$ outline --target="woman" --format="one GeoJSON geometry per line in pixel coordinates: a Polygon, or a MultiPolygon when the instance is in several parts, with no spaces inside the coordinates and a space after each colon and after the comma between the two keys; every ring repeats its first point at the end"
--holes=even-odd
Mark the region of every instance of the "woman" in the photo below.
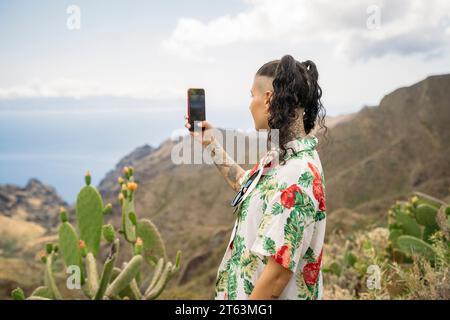
{"type": "MultiPolygon", "coordinates": [[[[284,55],[281,60],[274,60],[263,65],[256,73],[251,91],[252,97],[250,108],[256,130],[268,130],[269,143],[273,140],[274,132],[278,134],[279,147],[271,150],[250,170],[244,170],[230,158],[211,133],[212,126],[206,120],[198,124],[206,129],[201,133],[191,133],[210,153],[222,175],[233,189],[244,194],[237,208],[237,219],[227,248],[217,273],[215,289],[215,299],[321,299],[323,290],[321,268],[326,216],[324,177],[320,160],[316,148],[318,139],[311,131],[314,127],[320,111],[324,110],[320,100],[322,92],[318,82],[318,74],[315,64],[311,61],[299,62],[289,55],[284,55]]],[[[319,118],[322,127],[325,115],[319,118]]],[[[185,126],[190,129],[188,121],[185,126]]]]}

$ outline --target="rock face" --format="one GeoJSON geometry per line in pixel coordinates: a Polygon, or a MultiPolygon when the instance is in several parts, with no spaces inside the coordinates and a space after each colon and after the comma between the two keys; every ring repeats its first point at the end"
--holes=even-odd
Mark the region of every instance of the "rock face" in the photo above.
{"type": "Polygon", "coordinates": [[[30,179],[25,187],[21,187],[13,185],[6,185],[0,186],[0,214],[17,220],[22,220],[36,223],[48,229],[56,226],[59,222],[59,206],[67,206],[67,203],[56,193],[55,189],[43,183],[36,179],[30,179]]]}
{"type": "Polygon", "coordinates": [[[44,247],[46,243],[56,243],[53,234],[56,234],[54,228],[59,224],[59,206],[68,207],[67,203],[63,201],[53,188],[40,182],[36,179],[30,179],[24,187],[13,185],[0,185],[0,300],[9,297],[10,291],[19,285],[29,294],[33,288],[41,284],[43,271],[43,265],[35,260],[36,253],[44,247]]]}

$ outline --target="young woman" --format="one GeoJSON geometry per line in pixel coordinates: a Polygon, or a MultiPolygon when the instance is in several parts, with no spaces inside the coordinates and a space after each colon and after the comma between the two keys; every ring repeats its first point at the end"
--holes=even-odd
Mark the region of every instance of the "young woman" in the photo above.
{"type": "MultiPolygon", "coordinates": [[[[200,123],[206,130],[201,133],[191,133],[210,153],[223,177],[234,190],[244,194],[237,208],[237,216],[231,237],[217,274],[215,289],[215,299],[321,299],[323,290],[321,269],[326,217],[325,192],[325,180],[317,150],[318,138],[311,132],[318,118],[320,126],[327,128],[323,123],[325,114],[318,115],[324,110],[320,100],[322,93],[318,81],[318,72],[313,61],[298,62],[288,54],[281,59],[266,63],[256,73],[251,91],[252,97],[250,108],[256,130],[268,129],[268,142],[278,133],[278,147],[271,149],[251,170],[244,170],[230,158],[211,133],[212,126],[207,120],[200,123]]],[[[187,121],[185,127],[190,127],[187,121]]]]}

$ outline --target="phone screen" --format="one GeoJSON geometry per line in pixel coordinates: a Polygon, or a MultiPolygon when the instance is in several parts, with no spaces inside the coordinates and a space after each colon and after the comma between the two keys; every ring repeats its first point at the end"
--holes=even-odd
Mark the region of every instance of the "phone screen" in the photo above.
{"type": "Polygon", "coordinates": [[[206,120],[205,115],[205,93],[204,89],[188,89],[188,112],[189,122],[191,126],[190,130],[193,131],[194,129],[194,121],[201,121],[206,120]]]}

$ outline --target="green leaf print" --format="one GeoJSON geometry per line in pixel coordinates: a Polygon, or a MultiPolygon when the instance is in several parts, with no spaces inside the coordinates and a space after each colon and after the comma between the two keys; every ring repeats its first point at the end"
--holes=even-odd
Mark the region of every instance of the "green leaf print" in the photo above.
{"type": "Polygon", "coordinates": [[[242,202],[241,207],[239,210],[238,219],[239,222],[244,221],[247,216],[249,206],[250,202],[250,195],[242,202]]]}
{"type": "Polygon", "coordinates": [[[294,211],[300,216],[302,220],[306,220],[309,218],[315,217],[314,216],[316,212],[314,204],[312,200],[306,193],[302,192],[298,192],[296,195],[296,198],[293,212],[294,211]]]}
{"type": "Polygon", "coordinates": [[[258,262],[257,257],[253,254],[252,254],[247,250],[246,250],[242,257],[241,262],[241,278],[245,278],[246,277],[251,279],[258,266],[258,262]]]}
{"type": "Polygon", "coordinates": [[[309,263],[313,263],[316,262],[316,257],[314,253],[314,252],[311,247],[308,247],[308,248],[303,257],[303,260],[305,260],[309,263]]]}
{"type": "Polygon", "coordinates": [[[311,293],[304,280],[303,276],[304,275],[300,272],[296,274],[296,280],[297,296],[298,298],[306,300],[312,300],[311,293]]]}
{"type": "Polygon", "coordinates": [[[287,188],[288,186],[288,184],[286,183],[281,183],[283,184],[279,184],[278,189],[278,191],[281,191],[287,188]]]}
{"type": "Polygon", "coordinates": [[[284,227],[285,237],[285,242],[291,244],[290,248],[291,250],[291,257],[293,256],[299,244],[301,239],[303,236],[303,229],[302,222],[299,218],[298,214],[294,211],[291,211],[289,216],[284,227]]]}
{"type": "Polygon", "coordinates": [[[230,300],[234,300],[236,299],[237,291],[237,280],[236,273],[233,267],[229,270],[228,283],[228,299],[230,300]]]}
{"type": "Polygon", "coordinates": [[[305,200],[305,195],[307,198],[307,195],[302,192],[296,192],[295,199],[295,207],[301,207],[307,204],[308,199],[306,198],[305,200]]]}
{"type": "Polygon", "coordinates": [[[309,188],[312,184],[312,180],[313,182],[314,177],[310,171],[306,171],[300,176],[298,180],[298,184],[306,188],[309,188]]]}
{"type": "Polygon", "coordinates": [[[317,222],[322,220],[325,219],[326,215],[327,214],[323,211],[317,211],[315,215],[314,221],[315,220],[317,222]]]}
{"type": "Polygon", "coordinates": [[[259,225],[258,230],[260,233],[264,233],[264,231],[267,226],[274,216],[275,215],[273,215],[269,213],[264,213],[259,225]]]}
{"type": "Polygon", "coordinates": [[[235,265],[239,264],[242,253],[245,245],[244,244],[244,238],[240,235],[236,235],[234,239],[232,253],[232,255],[230,259],[231,260],[230,263],[235,265]]]}
{"type": "Polygon", "coordinates": [[[267,209],[267,203],[268,202],[264,201],[262,207],[262,212],[264,213],[267,209]]]}
{"type": "Polygon", "coordinates": [[[263,248],[267,251],[272,254],[275,254],[276,252],[276,245],[273,239],[269,238],[271,237],[264,236],[264,241],[263,248]]]}
{"type": "Polygon", "coordinates": [[[259,190],[260,194],[260,199],[264,201],[266,201],[272,197],[279,188],[278,186],[278,182],[274,179],[273,180],[272,175],[268,176],[265,176],[263,180],[258,183],[256,187],[259,190]]]}
{"type": "Polygon", "coordinates": [[[272,206],[272,211],[270,212],[274,215],[277,215],[282,213],[283,212],[283,208],[281,204],[277,202],[272,206]]]}
{"type": "Polygon", "coordinates": [[[247,279],[245,279],[244,282],[244,290],[247,295],[250,295],[252,292],[254,288],[254,286],[252,282],[247,279]]]}
{"type": "Polygon", "coordinates": [[[226,282],[227,284],[228,275],[227,270],[221,270],[219,273],[219,275],[216,281],[215,290],[216,288],[216,293],[218,292],[222,292],[225,290],[226,282]]]}

